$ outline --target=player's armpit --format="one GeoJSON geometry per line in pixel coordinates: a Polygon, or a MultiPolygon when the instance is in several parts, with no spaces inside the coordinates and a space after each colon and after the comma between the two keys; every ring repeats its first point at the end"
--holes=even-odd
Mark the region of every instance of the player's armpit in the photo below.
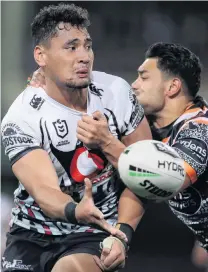
{"type": "Polygon", "coordinates": [[[50,159],[46,151],[40,149],[36,149],[28,153],[13,164],[12,169],[15,175],[23,185],[28,193],[32,196],[42,209],[44,213],[53,218],[61,218],[65,219],[64,210],[67,203],[74,200],[68,195],[63,193],[60,189],[58,183],[58,178],[54,168],[50,159]]]}

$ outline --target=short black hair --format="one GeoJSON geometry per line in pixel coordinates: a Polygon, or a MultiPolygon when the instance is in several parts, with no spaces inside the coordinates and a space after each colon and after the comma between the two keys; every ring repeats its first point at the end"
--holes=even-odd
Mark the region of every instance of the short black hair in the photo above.
{"type": "Polygon", "coordinates": [[[82,28],[87,28],[90,24],[89,15],[87,10],[75,5],[76,4],[69,4],[61,3],[57,5],[50,5],[43,8],[39,12],[35,17],[31,25],[32,29],[32,35],[34,42],[35,46],[42,43],[46,42],[53,37],[57,35],[57,30],[58,32],[57,26],[61,23],[68,23],[74,26],[82,28]]]}
{"type": "Polygon", "coordinates": [[[157,65],[160,70],[165,73],[172,76],[178,76],[185,83],[188,92],[190,96],[195,97],[199,90],[201,82],[201,72],[202,68],[201,63],[198,57],[192,52],[187,48],[179,44],[171,43],[166,43],[161,42],[153,44],[149,47],[145,54],[145,58],[157,58],[158,60],[157,65]]]}

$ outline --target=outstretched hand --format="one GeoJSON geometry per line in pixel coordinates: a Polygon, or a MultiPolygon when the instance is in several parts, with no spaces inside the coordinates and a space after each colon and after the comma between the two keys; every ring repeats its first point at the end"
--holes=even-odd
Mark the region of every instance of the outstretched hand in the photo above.
{"type": "Polygon", "coordinates": [[[97,225],[104,230],[117,237],[120,239],[127,241],[126,235],[123,232],[109,224],[104,218],[104,216],[102,212],[95,206],[93,198],[92,189],[92,185],[91,181],[87,178],[86,177],[84,181],[85,183],[85,190],[84,195],[82,199],[77,206],[75,210],[75,214],[76,218],[79,223],[87,224],[88,225],[93,224],[97,225]]]}

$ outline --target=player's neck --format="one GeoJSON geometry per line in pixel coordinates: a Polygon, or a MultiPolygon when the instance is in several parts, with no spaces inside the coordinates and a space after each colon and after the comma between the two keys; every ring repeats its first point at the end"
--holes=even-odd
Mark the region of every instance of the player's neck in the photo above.
{"type": "Polygon", "coordinates": [[[46,81],[46,86],[45,90],[48,96],[67,107],[82,112],[87,112],[87,94],[88,96],[87,88],[83,89],[78,89],[74,90],[74,89],[69,90],[69,89],[60,88],[53,82],[49,80],[46,81]]]}
{"type": "Polygon", "coordinates": [[[178,100],[170,100],[163,109],[163,110],[159,112],[155,115],[154,126],[158,128],[166,127],[177,119],[183,114],[185,110],[192,102],[186,98],[185,97],[178,100]]]}

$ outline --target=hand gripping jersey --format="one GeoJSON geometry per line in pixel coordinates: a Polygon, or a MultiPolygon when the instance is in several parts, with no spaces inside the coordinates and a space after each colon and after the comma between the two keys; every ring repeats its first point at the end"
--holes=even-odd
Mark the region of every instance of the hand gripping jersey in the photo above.
{"type": "Polygon", "coordinates": [[[169,205],[174,214],[191,229],[203,247],[208,251],[208,107],[201,97],[197,97],[192,105],[186,109],[184,113],[174,122],[168,126],[161,129],[156,129],[152,126],[153,139],[160,140],[175,148],[179,155],[184,159],[185,163],[186,171],[190,178],[192,183],[188,188],[169,201],[169,205]]]}
{"type": "MultiPolygon", "coordinates": [[[[61,190],[65,193],[70,195],[75,201],[79,202],[83,195],[84,189],[83,181],[85,177],[90,177],[93,183],[93,195],[95,204],[103,213],[107,221],[111,224],[116,223],[117,213],[117,206],[121,185],[116,171],[108,161],[100,150],[88,150],[76,137],[77,122],[81,119],[82,114],[59,103],[49,97],[42,88],[27,87],[25,91],[19,95],[10,108],[3,120],[1,125],[3,145],[12,165],[23,156],[34,149],[41,148],[47,151],[55,168],[58,177],[61,190]]],[[[136,99],[131,90],[130,86],[121,78],[100,72],[93,72],[93,79],[88,89],[87,113],[91,114],[97,110],[102,112],[106,116],[111,133],[120,140],[122,136],[127,135],[134,131],[143,118],[144,114],[142,107],[137,103],[136,99]]],[[[25,189],[20,182],[18,188],[14,194],[15,206],[12,210],[12,217],[10,225],[14,223],[24,228],[51,235],[57,235],[68,234],[74,232],[98,232],[99,230],[85,226],[74,225],[53,220],[45,215],[38,205],[25,189]]]]}

